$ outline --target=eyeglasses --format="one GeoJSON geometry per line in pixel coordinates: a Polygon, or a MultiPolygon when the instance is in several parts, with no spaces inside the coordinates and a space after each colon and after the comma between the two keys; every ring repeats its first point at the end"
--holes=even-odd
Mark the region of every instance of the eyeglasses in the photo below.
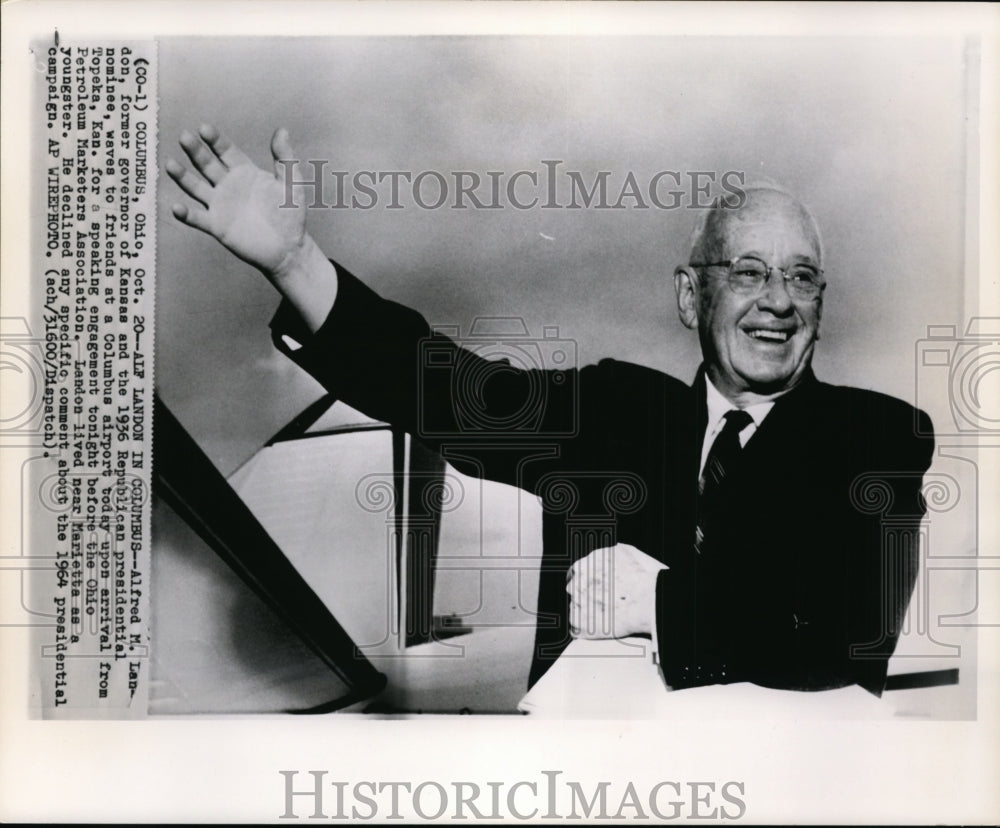
{"type": "Polygon", "coordinates": [[[795,264],[788,268],[781,268],[769,265],[755,257],[745,256],[737,259],[703,264],[689,264],[693,268],[728,267],[728,284],[734,293],[747,296],[759,294],[774,271],[779,271],[783,276],[788,293],[793,299],[810,300],[818,298],[826,286],[822,270],[807,264],[795,264]]]}

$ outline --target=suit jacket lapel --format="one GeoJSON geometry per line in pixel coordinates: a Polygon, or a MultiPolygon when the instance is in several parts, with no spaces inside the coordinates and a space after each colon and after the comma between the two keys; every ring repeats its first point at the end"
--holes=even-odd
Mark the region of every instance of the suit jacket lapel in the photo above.
{"type": "Polygon", "coordinates": [[[810,401],[818,385],[814,375],[810,371],[796,388],[777,399],[772,409],[744,447],[742,468],[752,467],[756,463],[767,463],[767,451],[772,451],[780,446],[785,452],[802,442],[801,438],[813,431],[815,426],[816,410],[810,401]]]}

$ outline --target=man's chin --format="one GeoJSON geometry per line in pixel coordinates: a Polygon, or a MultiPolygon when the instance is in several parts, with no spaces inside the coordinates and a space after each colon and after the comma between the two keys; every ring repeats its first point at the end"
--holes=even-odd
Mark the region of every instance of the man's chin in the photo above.
{"type": "Polygon", "coordinates": [[[742,377],[749,391],[762,395],[770,395],[784,392],[792,389],[798,382],[801,377],[796,375],[795,370],[757,370],[745,372],[742,377]]]}

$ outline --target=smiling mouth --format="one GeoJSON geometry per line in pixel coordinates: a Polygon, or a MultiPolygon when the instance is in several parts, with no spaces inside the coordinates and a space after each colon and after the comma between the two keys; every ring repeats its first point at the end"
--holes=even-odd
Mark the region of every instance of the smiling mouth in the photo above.
{"type": "Polygon", "coordinates": [[[793,332],[790,330],[778,330],[759,328],[750,328],[743,331],[751,338],[760,341],[781,344],[787,342],[791,337],[793,332]]]}

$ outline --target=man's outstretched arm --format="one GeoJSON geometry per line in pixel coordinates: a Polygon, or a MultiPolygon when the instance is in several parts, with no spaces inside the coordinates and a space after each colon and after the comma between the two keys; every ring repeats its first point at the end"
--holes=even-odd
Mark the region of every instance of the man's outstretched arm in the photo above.
{"type": "Polygon", "coordinates": [[[166,159],[165,170],[192,202],[172,204],[173,215],[185,224],[210,235],[239,258],[257,268],[293,306],[312,333],[317,331],[329,314],[337,295],[338,283],[336,268],[324,255],[305,228],[305,204],[285,205],[284,166],[295,162],[287,131],[279,128],[270,141],[275,171],[266,171],[256,166],[244,152],[212,125],[203,124],[195,134],[186,130],[181,134],[180,143],[194,170],[188,170],[173,158],[166,159]]]}
{"type": "MultiPolygon", "coordinates": [[[[185,130],[179,142],[193,170],[168,157],[164,169],[192,202],[172,204],[173,215],[184,224],[210,235],[240,259],[257,268],[280,292],[310,335],[325,331],[312,345],[290,355],[321,382],[370,415],[396,424],[421,437],[416,401],[422,396],[427,417],[437,426],[438,433],[465,437],[453,409],[457,390],[451,375],[439,369],[417,379],[423,362],[414,346],[432,335],[424,319],[412,310],[384,300],[344,270],[340,274],[305,229],[305,198],[286,208],[285,164],[296,165],[286,130],[278,129],[270,141],[275,171],[264,171],[214,126],[202,125],[196,134],[185,130]],[[333,307],[339,291],[344,294],[336,312],[333,307]]],[[[661,564],[633,547],[620,545],[615,556],[613,598],[604,603],[605,583],[582,575],[597,572],[590,555],[575,568],[570,583],[574,603],[573,632],[589,638],[652,632],[654,586],[661,564]]],[[[564,443],[577,414],[573,383],[543,372],[545,410],[536,433],[515,430],[510,436],[518,442],[545,434],[552,420],[557,426],[553,440],[564,443]]],[[[562,454],[521,476],[518,452],[485,451],[480,465],[463,466],[459,458],[452,460],[466,472],[522,486],[536,479],[546,468],[573,460],[562,454]]],[[[495,396],[506,403],[519,401],[536,387],[497,362],[493,387],[495,396]]],[[[455,374],[475,377],[482,385],[490,374],[479,358],[438,337],[434,347],[454,350],[455,374]],[[475,361],[478,367],[457,370],[475,361]]],[[[618,394],[601,392],[604,382],[588,383],[595,397],[614,401],[618,394]]],[[[481,439],[504,438],[503,428],[498,429],[481,439]]],[[[284,310],[278,315],[291,322],[284,310]]],[[[516,413],[524,406],[510,405],[516,413]]]]}
{"type": "MultiPolygon", "coordinates": [[[[286,207],[285,164],[295,164],[285,130],[276,130],[271,145],[275,172],[263,171],[215,127],[203,125],[196,135],[185,130],[179,141],[191,164],[188,169],[173,159],[166,160],[166,171],[192,202],[172,206],[176,219],[211,236],[238,257],[259,269],[286,299],[272,322],[274,344],[340,399],[371,417],[394,425],[441,451],[454,442],[463,445],[463,457],[448,457],[463,472],[531,489],[544,472],[573,464],[576,454],[570,450],[580,428],[578,389],[584,386],[575,368],[514,367],[503,361],[488,360],[433,331],[419,312],[383,298],[343,268],[328,261],[305,229],[305,199],[286,207]],[[541,441],[548,446],[539,461],[525,465],[526,446],[541,441]],[[479,415],[469,423],[464,413],[479,415]]],[[[612,401],[621,396],[597,379],[587,384],[595,398],[612,401]]],[[[591,377],[603,373],[591,368],[591,377]]]]}

